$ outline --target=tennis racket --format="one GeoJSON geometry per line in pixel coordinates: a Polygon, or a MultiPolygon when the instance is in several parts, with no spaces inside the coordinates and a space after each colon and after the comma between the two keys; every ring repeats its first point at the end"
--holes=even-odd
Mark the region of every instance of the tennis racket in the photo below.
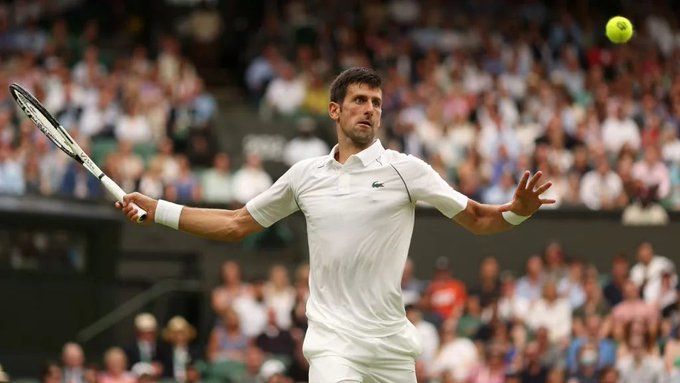
{"type": "MultiPolygon", "coordinates": [[[[123,198],[127,193],[123,190],[97,166],[59,123],[43,106],[40,102],[27,91],[17,84],[13,84],[9,86],[11,94],[17,103],[29,119],[61,150],[84,166],[89,172],[100,180],[103,185],[118,201],[123,202],[123,198]]],[[[148,213],[132,202],[133,207],[137,210],[137,222],[139,223],[145,220],[148,213]]]]}

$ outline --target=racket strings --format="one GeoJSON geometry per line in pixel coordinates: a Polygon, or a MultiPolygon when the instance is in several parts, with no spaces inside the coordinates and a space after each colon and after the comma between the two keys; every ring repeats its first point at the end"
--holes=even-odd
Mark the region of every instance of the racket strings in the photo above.
{"type": "Polygon", "coordinates": [[[17,95],[17,100],[24,111],[31,121],[61,149],[70,154],[73,155],[74,153],[71,149],[63,136],[42,112],[33,106],[31,102],[23,97],[19,92],[17,95]]]}

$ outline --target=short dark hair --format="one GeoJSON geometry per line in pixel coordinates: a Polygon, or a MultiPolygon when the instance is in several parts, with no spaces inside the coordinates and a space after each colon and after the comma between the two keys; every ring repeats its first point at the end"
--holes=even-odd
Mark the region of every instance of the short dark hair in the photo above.
{"type": "Polygon", "coordinates": [[[353,84],[363,84],[367,85],[371,88],[380,88],[382,84],[382,80],[379,74],[375,71],[369,68],[359,67],[354,67],[343,71],[337,76],[332,83],[330,89],[330,99],[332,102],[341,103],[344,99],[346,95],[348,87],[353,84]]]}

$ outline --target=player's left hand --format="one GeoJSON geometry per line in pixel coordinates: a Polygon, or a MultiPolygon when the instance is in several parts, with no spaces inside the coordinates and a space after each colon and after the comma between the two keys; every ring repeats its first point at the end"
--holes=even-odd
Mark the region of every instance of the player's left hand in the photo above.
{"type": "Polygon", "coordinates": [[[547,182],[536,188],[538,182],[542,175],[541,171],[536,172],[530,179],[531,173],[527,170],[523,175],[514,194],[513,201],[500,207],[502,211],[510,211],[522,216],[529,216],[536,212],[543,204],[554,204],[557,200],[541,198],[540,196],[552,186],[552,182],[547,182]]]}

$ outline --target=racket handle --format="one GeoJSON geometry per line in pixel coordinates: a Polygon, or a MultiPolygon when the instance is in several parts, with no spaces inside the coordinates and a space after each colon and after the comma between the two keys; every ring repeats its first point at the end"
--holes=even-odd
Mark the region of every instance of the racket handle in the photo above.
{"type": "MultiPolygon", "coordinates": [[[[116,183],[106,175],[102,174],[100,180],[106,189],[120,202],[124,202],[123,198],[127,193],[116,183]]],[[[141,223],[145,220],[147,216],[147,212],[134,203],[130,204],[136,209],[137,213],[137,223],[141,223]]]]}

